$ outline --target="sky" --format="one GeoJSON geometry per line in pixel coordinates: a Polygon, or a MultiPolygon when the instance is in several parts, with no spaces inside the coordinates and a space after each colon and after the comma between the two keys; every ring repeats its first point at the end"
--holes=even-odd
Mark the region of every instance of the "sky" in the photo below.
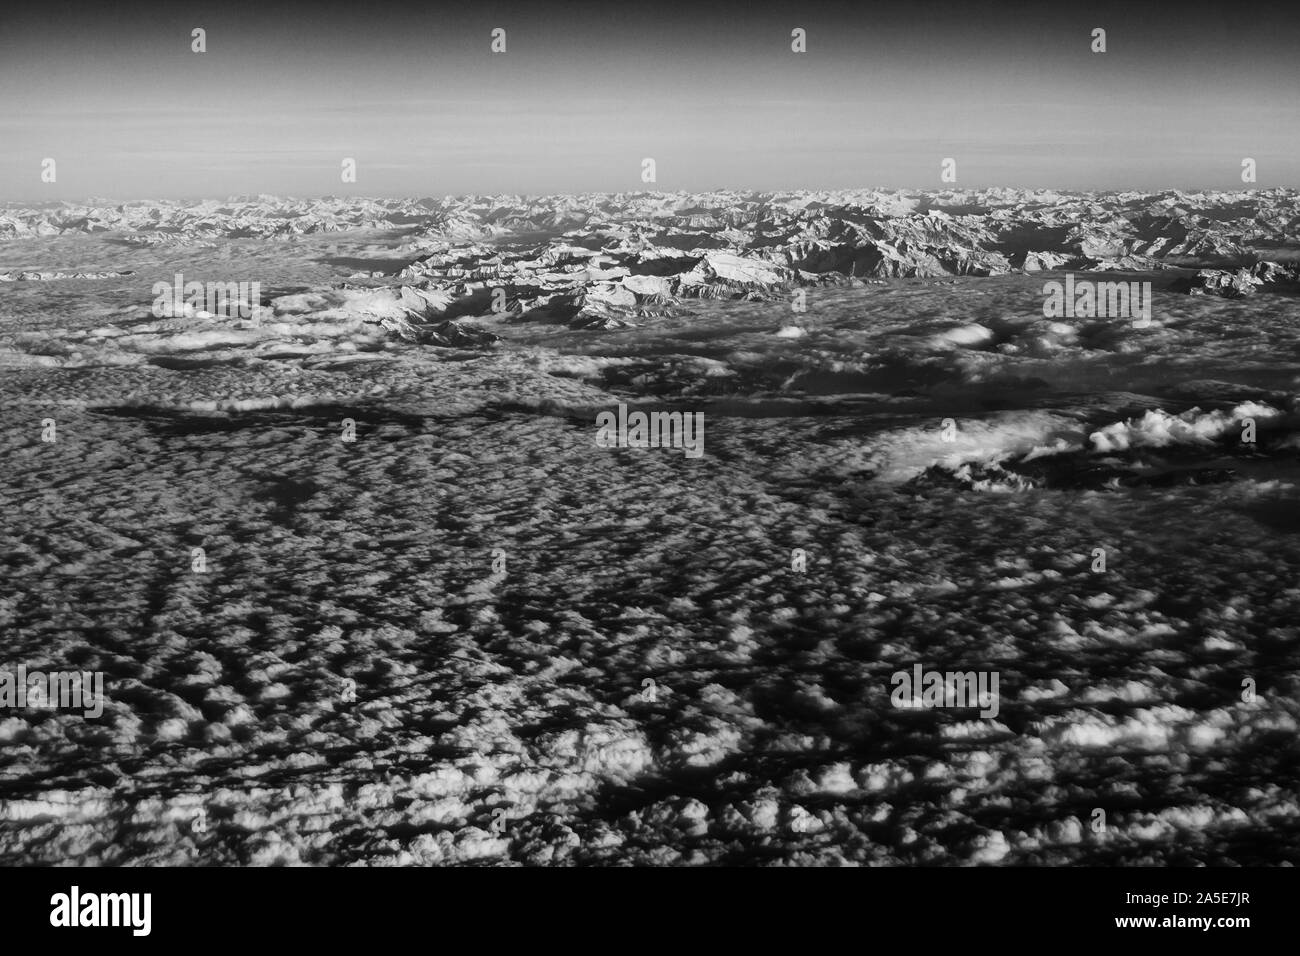
{"type": "Polygon", "coordinates": [[[1012,187],[1074,189],[1257,188],[1300,185],[1300,69],[1295,53],[1300,14],[1296,4],[998,4],[966,2],[606,3],[257,3],[49,3],[7,9],[0,21],[0,200],[219,198],[237,194],[407,196],[611,192],[645,190],[1012,187]],[[1257,183],[1242,184],[1241,160],[1256,160],[1257,183]],[[955,159],[956,184],[940,181],[943,159],[955,159]],[[506,52],[491,52],[492,29],[505,29],[506,52]],[[1106,29],[1106,53],[1091,52],[1095,27],[1106,29]],[[807,53],[791,51],[794,28],[805,29],[807,53]],[[191,51],[193,29],[206,30],[206,53],[191,51]],[[344,159],[356,161],[356,182],[342,181],[344,159]],[[45,159],[55,160],[55,182],[41,181],[45,159]],[[641,178],[645,158],[655,160],[655,182],[641,178]]]}

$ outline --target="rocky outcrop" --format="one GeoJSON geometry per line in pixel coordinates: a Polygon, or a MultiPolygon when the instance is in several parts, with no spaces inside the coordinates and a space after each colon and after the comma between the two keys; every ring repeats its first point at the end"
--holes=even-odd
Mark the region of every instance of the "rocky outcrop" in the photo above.
{"type": "Polygon", "coordinates": [[[1212,295],[1227,298],[1245,298],[1259,291],[1278,292],[1300,292],[1300,264],[1284,265],[1266,260],[1248,268],[1244,267],[1233,271],[1214,269],[1200,270],[1194,277],[1183,284],[1183,290],[1191,294],[1212,295]]]}
{"type": "Polygon", "coordinates": [[[128,277],[136,274],[132,271],[71,272],[59,271],[24,271],[15,274],[11,272],[0,273],[0,282],[29,281],[52,281],[72,279],[102,279],[128,277]]]}

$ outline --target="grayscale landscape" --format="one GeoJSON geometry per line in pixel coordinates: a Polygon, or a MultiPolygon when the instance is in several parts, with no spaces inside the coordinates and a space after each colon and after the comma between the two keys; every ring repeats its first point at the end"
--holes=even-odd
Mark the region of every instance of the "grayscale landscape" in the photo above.
{"type": "Polygon", "coordinates": [[[0,861],[11,864],[1275,865],[1300,863],[1300,198],[1296,190],[1080,192],[994,189],[601,194],[443,198],[5,203],[0,209],[0,426],[3,430],[0,621],[8,660],[36,669],[103,673],[103,715],[30,707],[0,714],[0,861]],[[891,677],[916,667],[998,675],[997,712],[896,705],[891,677]],[[620,409],[703,415],[702,450],[599,446],[597,416],[620,409]],[[1149,315],[1047,314],[1048,283],[1150,283],[1149,315]],[[177,277],[247,287],[197,304],[158,296],[177,277]]]}

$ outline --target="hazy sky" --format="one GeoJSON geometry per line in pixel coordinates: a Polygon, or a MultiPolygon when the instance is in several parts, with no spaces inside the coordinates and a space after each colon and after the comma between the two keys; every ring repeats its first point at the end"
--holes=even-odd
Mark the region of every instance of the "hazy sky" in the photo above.
{"type": "Polygon", "coordinates": [[[215,3],[105,3],[20,3],[0,20],[0,199],[222,197],[233,194],[348,195],[538,194],[587,191],[885,187],[940,188],[940,161],[955,158],[958,188],[996,185],[1090,189],[1194,187],[1241,188],[1241,158],[1257,159],[1259,187],[1300,186],[1300,76],[1296,4],[1061,4],[1000,5],[995,15],[976,2],[845,3],[530,3],[306,4],[260,3],[243,13],[215,3]],[[807,29],[807,54],[792,54],[790,30],[807,29]],[[507,53],[490,53],[492,28],[507,30],[507,53]],[[1091,53],[1091,30],[1107,28],[1107,53],[1091,53]],[[207,53],[190,52],[193,28],[207,30],[207,53]],[[357,183],[340,182],[344,157],[357,160],[357,183]],[[657,183],[641,182],[642,158],[656,159],[657,183]],[[57,183],[41,182],[41,161],[57,162],[57,183]]]}

